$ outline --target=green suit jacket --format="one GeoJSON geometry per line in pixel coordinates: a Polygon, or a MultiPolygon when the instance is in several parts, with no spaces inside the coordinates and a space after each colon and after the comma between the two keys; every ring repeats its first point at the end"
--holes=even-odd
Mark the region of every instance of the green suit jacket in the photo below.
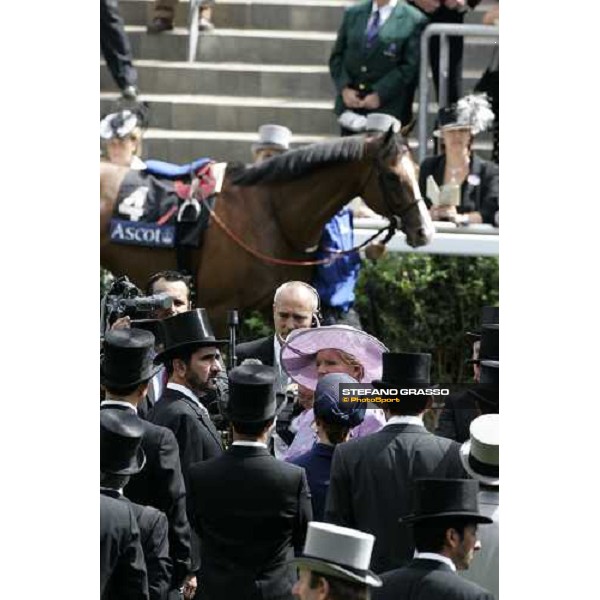
{"type": "Polygon", "coordinates": [[[412,113],[412,102],[419,72],[420,36],[422,30],[428,22],[427,17],[417,9],[401,0],[399,0],[393,11],[381,28],[374,44],[370,50],[366,50],[366,31],[373,3],[369,1],[347,8],[329,62],[330,71],[338,93],[336,98],[335,109],[336,114],[341,114],[346,108],[342,102],[341,91],[348,86],[366,93],[377,92],[381,101],[381,107],[376,111],[392,115],[406,123],[412,113]]]}

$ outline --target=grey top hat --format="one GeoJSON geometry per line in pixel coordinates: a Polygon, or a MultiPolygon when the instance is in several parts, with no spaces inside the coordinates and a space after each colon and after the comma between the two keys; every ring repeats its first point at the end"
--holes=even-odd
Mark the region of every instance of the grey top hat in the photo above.
{"type": "Polygon", "coordinates": [[[307,535],[303,554],[292,561],[296,565],[324,575],[328,575],[341,579],[374,587],[380,587],[382,583],[381,579],[369,569],[372,551],[375,539],[373,535],[353,529],[326,523],[311,521],[308,525],[307,535]]]}
{"type": "Polygon", "coordinates": [[[468,474],[486,485],[499,486],[499,414],[485,414],[473,420],[470,426],[470,439],[461,446],[460,455],[463,466],[468,474]]]}
{"type": "Polygon", "coordinates": [[[365,131],[370,132],[387,132],[392,127],[394,133],[398,133],[401,128],[401,122],[393,116],[383,113],[369,113],[366,118],[365,131]]]}
{"type": "Polygon", "coordinates": [[[261,125],[259,129],[259,142],[252,144],[252,151],[254,152],[264,148],[276,148],[286,152],[289,149],[292,133],[290,129],[284,126],[272,124],[261,125]]]}

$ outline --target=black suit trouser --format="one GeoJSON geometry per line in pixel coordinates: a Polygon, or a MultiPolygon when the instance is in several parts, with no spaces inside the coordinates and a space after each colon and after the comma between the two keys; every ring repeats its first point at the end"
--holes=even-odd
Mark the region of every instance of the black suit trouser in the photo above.
{"type": "Polygon", "coordinates": [[[126,87],[131,85],[135,86],[137,82],[137,73],[132,63],[132,54],[130,44],[124,29],[124,23],[119,11],[117,0],[100,0],[100,35],[101,51],[106,61],[109,70],[118,87],[122,90],[126,87]]]}
{"type": "MultiPolygon", "coordinates": [[[[462,95],[462,78],[463,56],[464,41],[463,37],[458,36],[448,37],[449,45],[449,59],[448,72],[447,95],[446,106],[455,103],[462,95]]],[[[429,52],[430,56],[430,64],[432,71],[434,84],[436,93],[436,97],[439,102],[439,78],[440,40],[440,36],[433,36],[430,40],[429,52]]]]}

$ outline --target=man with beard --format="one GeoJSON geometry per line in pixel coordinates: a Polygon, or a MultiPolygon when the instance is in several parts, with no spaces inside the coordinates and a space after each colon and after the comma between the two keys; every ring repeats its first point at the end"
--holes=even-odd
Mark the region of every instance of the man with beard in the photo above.
{"type": "Polygon", "coordinates": [[[406,600],[493,600],[493,595],[482,587],[458,576],[457,570],[467,570],[481,546],[478,537],[478,524],[491,524],[492,519],[482,514],[479,509],[478,496],[478,481],[462,479],[422,479],[414,482],[414,512],[400,519],[403,523],[413,526],[414,535],[417,552],[413,560],[402,568],[387,572],[382,575],[383,586],[373,594],[373,600],[395,600],[399,598],[406,600]]]}
{"type": "Polygon", "coordinates": [[[220,354],[219,349],[228,341],[215,339],[208,317],[205,309],[196,309],[166,319],[162,322],[163,326],[164,348],[154,359],[155,363],[161,363],[165,366],[168,377],[168,383],[161,397],[149,415],[151,421],[172,430],[178,442],[183,474],[185,479],[192,464],[220,455],[222,451],[221,437],[212,422],[208,412],[202,401],[210,390],[215,390],[216,378],[221,371],[220,354]]]}
{"type": "MultiPolygon", "coordinates": [[[[205,309],[196,309],[162,320],[164,348],[154,359],[154,363],[161,363],[165,366],[168,377],[168,382],[162,396],[149,414],[150,421],[172,430],[177,440],[186,490],[189,490],[189,471],[193,464],[221,455],[223,451],[221,437],[202,401],[210,391],[215,389],[217,376],[221,371],[219,348],[228,342],[215,338],[205,309]]],[[[197,570],[199,566],[200,543],[196,535],[192,532],[192,570],[197,570]]],[[[187,501],[188,519],[191,513],[190,499],[188,494],[187,501]]]]}

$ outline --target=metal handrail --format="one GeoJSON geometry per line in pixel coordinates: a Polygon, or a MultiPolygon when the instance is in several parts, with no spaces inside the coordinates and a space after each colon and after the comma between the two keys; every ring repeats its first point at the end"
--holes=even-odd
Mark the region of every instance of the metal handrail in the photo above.
{"type": "Polygon", "coordinates": [[[427,123],[428,89],[427,72],[429,60],[429,39],[435,35],[440,35],[440,53],[438,74],[439,78],[438,88],[439,92],[438,106],[442,107],[446,106],[447,98],[449,59],[449,36],[464,36],[468,35],[486,37],[494,37],[499,38],[499,30],[498,26],[484,25],[434,23],[427,26],[423,31],[420,42],[420,59],[418,125],[418,152],[419,164],[425,158],[427,151],[427,123]]]}
{"type": "Polygon", "coordinates": [[[189,31],[188,54],[188,62],[192,63],[195,61],[198,41],[199,29],[198,30],[199,22],[199,8],[202,0],[190,0],[189,17],[189,31]]]}

